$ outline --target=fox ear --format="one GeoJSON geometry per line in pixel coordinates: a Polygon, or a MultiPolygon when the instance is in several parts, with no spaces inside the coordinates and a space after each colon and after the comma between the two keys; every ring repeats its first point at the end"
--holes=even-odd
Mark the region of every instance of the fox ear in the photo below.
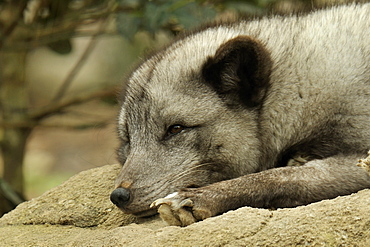
{"type": "Polygon", "coordinates": [[[203,66],[202,71],[203,78],[221,95],[233,101],[229,103],[235,103],[235,100],[240,100],[249,107],[254,107],[259,105],[265,96],[269,83],[272,64],[269,53],[261,43],[246,36],[239,36],[228,41],[220,46],[213,57],[209,57],[203,66]]]}

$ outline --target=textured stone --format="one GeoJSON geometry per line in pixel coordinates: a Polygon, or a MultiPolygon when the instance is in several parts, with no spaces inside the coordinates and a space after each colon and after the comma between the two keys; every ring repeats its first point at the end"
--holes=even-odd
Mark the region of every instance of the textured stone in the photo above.
{"type": "Polygon", "coordinates": [[[205,220],[183,228],[179,227],[167,226],[157,217],[146,220],[138,220],[131,216],[124,214],[113,206],[109,200],[109,194],[113,187],[113,181],[119,170],[119,165],[112,165],[90,170],[78,174],[59,186],[37,198],[19,205],[17,208],[0,219],[0,246],[370,246],[370,190],[364,190],[354,194],[290,209],[269,210],[246,207],[205,220]]]}

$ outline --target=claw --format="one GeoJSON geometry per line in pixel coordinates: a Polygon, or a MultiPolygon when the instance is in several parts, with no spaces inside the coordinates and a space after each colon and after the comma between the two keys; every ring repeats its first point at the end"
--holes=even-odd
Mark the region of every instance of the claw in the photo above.
{"type": "Polygon", "coordinates": [[[172,193],[163,198],[162,198],[155,200],[152,204],[151,202],[150,208],[160,207],[158,206],[165,204],[166,204],[170,206],[171,206],[173,201],[170,199],[174,197],[179,193],[175,192],[173,193],[172,193]]]}
{"type": "Polygon", "coordinates": [[[192,213],[192,209],[188,209],[193,207],[194,203],[191,199],[187,198],[182,200],[181,197],[176,197],[179,193],[174,193],[162,198],[158,199],[151,203],[150,208],[158,208],[158,212],[161,218],[170,225],[177,226],[186,226],[196,222],[196,220],[192,213]]]}
{"type": "Polygon", "coordinates": [[[193,207],[194,205],[193,201],[190,199],[188,198],[184,200],[179,203],[178,208],[187,207],[193,207]]]}
{"type": "Polygon", "coordinates": [[[360,159],[358,164],[356,165],[360,167],[361,167],[366,170],[369,174],[370,176],[370,150],[368,153],[369,156],[368,157],[364,159],[360,159]]]}
{"type": "Polygon", "coordinates": [[[172,205],[172,201],[166,198],[162,198],[155,200],[152,204],[151,202],[150,208],[155,208],[161,206],[162,204],[166,204],[170,206],[172,205]]]}

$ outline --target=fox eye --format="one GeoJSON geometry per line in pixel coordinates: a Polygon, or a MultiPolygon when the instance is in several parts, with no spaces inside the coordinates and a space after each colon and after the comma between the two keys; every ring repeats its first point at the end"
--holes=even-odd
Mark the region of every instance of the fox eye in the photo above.
{"type": "Polygon", "coordinates": [[[184,130],[185,130],[186,127],[185,127],[181,125],[173,125],[169,127],[167,131],[167,136],[170,136],[175,135],[180,133],[184,130]]]}

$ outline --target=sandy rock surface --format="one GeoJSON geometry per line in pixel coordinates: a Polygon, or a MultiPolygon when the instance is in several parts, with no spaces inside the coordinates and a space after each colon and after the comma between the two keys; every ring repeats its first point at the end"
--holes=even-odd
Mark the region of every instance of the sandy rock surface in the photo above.
{"type": "Polygon", "coordinates": [[[281,209],[273,211],[246,207],[194,224],[184,228],[167,226],[157,217],[143,220],[124,214],[113,206],[109,200],[109,195],[113,187],[114,180],[119,170],[119,165],[110,165],[86,171],[79,174],[57,187],[37,198],[19,205],[15,210],[3,216],[0,220],[0,246],[370,246],[370,190],[364,190],[355,194],[291,209],[281,209]]]}

